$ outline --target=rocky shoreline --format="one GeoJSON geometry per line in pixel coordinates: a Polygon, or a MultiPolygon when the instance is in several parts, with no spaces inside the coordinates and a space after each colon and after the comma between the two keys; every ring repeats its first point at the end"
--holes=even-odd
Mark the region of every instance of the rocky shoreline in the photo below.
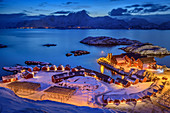
{"type": "Polygon", "coordinates": [[[73,53],[74,55],[75,56],[79,56],[89,54],[91,53],[89,51],[81,50],[77,50],[75,51],[71,51],[71,53],[67,53],[66,56],[69,57],[67,56],[72,56],[73,53]]]}
{"type": "Polygon", "coordinates": [[[130,46],[119,48],[125,51],[126,52],[133,53],[137,53],[143,55],[150,55],[159,56],[166,55],[170,55],[170,51],[169,51],[165,48],[158,46],[156,46],[150,43],[143,43],[139,41],[135,40],[131,40],[126,38],[122,38],[118,39],[110,37],[103,36],[95,37],[90,37],[90,36],[80,41],[80,43],[91,45],[98,46],[109,46],[124,45],[128,45],[130,46]]]}
{"type": "Polygon", "coordinates": [[[125,51],[126,52],[137,53],[143,55],[156,55],[154,56],[161,55],[170,55],[170,51],[169,51],[165,48],[159,46],[151,45],[153,44],[149,44],[145,43],[147,44],[135,44],[125,47],[119,48],[125,51]]]}

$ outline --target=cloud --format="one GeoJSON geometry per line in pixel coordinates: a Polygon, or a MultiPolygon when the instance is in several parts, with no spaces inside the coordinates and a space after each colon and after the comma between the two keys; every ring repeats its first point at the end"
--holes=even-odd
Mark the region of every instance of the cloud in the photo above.
{"type": "Polygon", "coordinates": [[[118,16],[127,15],[131,15],[126,13],[128,12],[127,9],[119,8],[116,9],[112,9],[112,11],[108,13],[110,16],[118,16]]]}
{"type": "Polygon", "coordinates": [[[65,2],[67,3],[63,3],[63,5],[69,5],[74,4],[78,4],[78,2],[65,2]]]}
{"type": "Polygon", "coordinates": [[[36,9],[33,11],[42,11],[49,12],[51,10],[41,9],[36,9]]]}
{"type": "Polygon", "coordinates": [[[136,14],[134,15],[138,14],[136,15],[145,14],[143,15],[148,14],[162,14],[160,13],[165,12],[169,10],[170,10],[170,6],[167,4],[168,5],[158,4],[153,4],[150,3],[146,4],[135,4],[126,6],[123,8],[112,9],[112,11],[108,13],[110,16],[120,16],[127,15],[125,16],[129,15],[133,15],[136,14]]]}
{"type": "Polygon", "coordinates": [[[157,12],[161,12],[168,11],[170,8],[170,6],[157,4],[145,4],[141,6],[147,8],[143,10],[144,13],[148,13],[157,12]]]}
{"type": "Polygon", "coordinates": [[[134,8],[141,6],[137,4],[133,4],[135,5],[126,6],[125,8],[133,8],[136,7],[134,8]]]}
{"type": "Polygon", "coordinates": [[[52,14],[68,14],[72,11],[59,11],[51,13],[52,14]]]}
{"type": "Polygon", "coordinates": [[[128,13],[137,13],[142,12],[144,8],[135,8],[133,9],[128,11],[128,13]]]}

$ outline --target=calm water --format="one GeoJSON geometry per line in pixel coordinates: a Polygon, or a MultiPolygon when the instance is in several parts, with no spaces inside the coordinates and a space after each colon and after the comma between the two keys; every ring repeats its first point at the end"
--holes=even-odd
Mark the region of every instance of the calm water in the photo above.
{"type": "MultiPolygon", "coordinates": [[[[107,47],[99,47],[91,46],[79,43],[79,41],[83,39],[88,36],[110,36],[114,38],[126,38],[138,40],[142,42],[149,42],[161,46],[166,47],[170,51],[170,31],[166,30],[110,30],[67,30],[45,29],[26,29],[22,30],[18,29],[8,29],[6,30],[0,30],[0,43],[4,44],[9,46],[6,48],[0,48],[0,76],[10,74],[2,70],[2,67],[7,66],[14,66],[15,64],[19,64],[24,65],[24,62],[27,60],[44,61],[52,63],[57,65],[62,64],[64,65],[69,64],[73,67],[79,65],[98,71],[100,70],[100,66],[95,61],[101,56],[106,56],[106,53],[111,52],[114,54],[119,54],[124,51],[117,49],[123,46],[107,47]],[[66,57],[65,54],[73,50],[79,50],[77,49],[87,50],[92,53],[88,55],[66,57]],[[58,45],[54,47],[43,47],[42,45],[48,43],[54,43],[58,45]],[[105,51],[102,55],[101,51],[105,51]]],[[[158,64],[170,66],[170,56],[167,56],[163,58],[156,58],[158,64]]],[[[110,74],[110,72],[105,71],[106,74],[110,74]]]]}

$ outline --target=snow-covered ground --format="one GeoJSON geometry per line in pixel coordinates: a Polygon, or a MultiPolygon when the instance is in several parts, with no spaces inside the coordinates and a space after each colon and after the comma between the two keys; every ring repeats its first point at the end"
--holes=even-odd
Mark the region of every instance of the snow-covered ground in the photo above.
{"type": "MultiPolygon", "coordinates": [[[[104,94],[110,95],[115,94],[127,94],[136,93],[144,90],[148,88],[149,88],[152,83],[153,82],[139,83],[135,85],[131,85],[130,87],[126,88],[123,87],[115,84],[114,83],[110,84],[104,82],[96,79],[92,77],[86,76],[85,77],[81,76],[70,78],[59,83],[53,83],[51,79],[51,75],[62,73],[60,72],[47,72],[41,71],[36,74],[35,74],[34,78],[28,79],[20,78],[19,81],[27,81],[39,83],[41,84],[41,89],[37,92],[33,94],[29,95],[25,95],[22,93],[17,93],[18,97],[11,91],[7,89],[0,88],[1,93],[0,94],[1,97],[0,102],[3,112],[7,111],[8,109],[6,109],[7,103],[11,103],[13,104],[15,103],[17,105],[13,105],[9,106],[9,110],[9,111],[14,110],[36,110],[39,112],[38,110],[51,111],[55,109],[55,103],[56,105],[63,106],[61,105],[66,106],[66,104],[57,103],[60,102],[60,101],[53,99],[51,99],[51,101],[42,101],[40,97],[44,94],[44,90],[48,89],[51,85],[52,86],[56,85],[59,86],[62,84],[63,87],[66,83],[67,86],[76,87],[80,87],[76,92],[68,101],[64,102],[65,103],[81,106],[100,107],[102,107],[95,103],[97,102],[95,101],[96,97],[99,103],[102,103],[101,95],[104,94]],[[18,106],[19,102],[24,106],[20,108],[12,108],[16,106],[18,106]],[[8,101],[4,102],[6,98],[8,101]],[[17,99],[16,98],[18,99],[14,101],[13,99],[17,99]],[[54,101],[58,101],[58,102],[51,102],[54,101]],[[34,107],[29,107],[31,106],[36,106],[34,107]],[[54,105],[51,106],[51,104],[54,104],[54,105]],[[8,97],[11,99],[7,99],[8,97]],[[27,98],[27,99],[23,99],[23,98],[27,98]],[[26,100],[28,99],[32,99],[30,100],[26,100]],[[43,106],[47,106],[47,107],[43,107],[43,106]],[[49,105],[51,108],[49,106],[49,110],[48,107],[49,105]],[[14,102],[17,101],[16,103],[14,102]]],[[[0,83],[0,87],[7,87],[5,86],[9,83],[0,83]]],[[[128,105],[118,105],[124,109],[124,107],[128,109],[128,105]]],[[[68,109],[72,112],[79,112],[79,110],[68,109]]],[[[162,74],[156,75],[157,76],[161,76],[158,78],[160,78],[166,75],[162,74]]],[[[109,104],[107,107],[112,108],[114,107],[114,105],[110,106],[109,104]]],[[[142,103],[137,105],[142,106],[142,103]]],[[[59,113],[60,111],[64,112],[60,108],[59,113]]],[[[108,110],[107,110],[105,111],[112,112],[108,110]]],[[[98,112],[104,112],[102,111],[98,110],[100,111],[98,112]]],[[[170,78],[169,76],[168,79],[170,78]]],[[[72,105],[67,105],[70,106],[72,105]]],[[[64,107],[62,108],[65,109],[64,107]]],[[[67,113],[67,108],[66,111],[67,113]]]]}
{"type": "Polygon", "coordinates": [[[9,89],[0,87],[0,113],[92,113],[90,112],[97,113],[114,113],[113,109],[112,112],[108,109],[102,109],[96,108],[84,107],[84,106],[82,107],[66,104],[58,102],[51,101],[45,100],[47,101],[37,101],[21,98],[16,95],[10,90],[9,89]]]}
{"type": "MultiPolygon", "coordinates": [[[[27,79],[21,78],[19,78],[19,81],[26,81],[31,82],[40,83],[41,87],[41,88],[37,93],[29,95],[30,94],[23,94],[23,92],[18,92],[17,95],[21,97],[26,98],[33,100],[41,100],[41,97],[44,93],[45,95],[44,90],[45,90],[52,86],[56,85],[57,86],[61,86],[58,84],[63,84],[63,87],[66,83],[68,87],[69,86],[76,87],[76,88],[81,87],[68,101],[64,102],[65,103],[71,104],[79,106],[84,106],[99,107],[99,106],[95,104],[93,98],[95,94],[99,94],[103,92],[108,90],[107,86],[103,84],[99,81],[92,77],[86,76],[87,77],[79,76],[71,78],[70,78],[59,83],[53,83],[51,78],[52,76],[53,75],[63,73],[61,72],[49,72],[39,71],[38,73],[34,75],[34,78],[27,79]]],[[[5,86],[9,83],[0,83],[1,88],[2,87],[7,87],[5,86]]],[[[53,101],[57,101],[58,100],[52,99],[53,101]]]]}

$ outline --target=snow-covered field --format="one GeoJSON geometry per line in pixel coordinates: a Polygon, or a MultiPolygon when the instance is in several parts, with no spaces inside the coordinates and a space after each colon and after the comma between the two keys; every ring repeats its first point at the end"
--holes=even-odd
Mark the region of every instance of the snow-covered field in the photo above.
{"type": "Polygon", "coordinates": [[[96,113],[114,113],[112,109],[112,112],[108,109],[104,109],[94,108],[86,107],[82,106],[82,107],[66,104],[52,101],[47,101],[49,100],[43,101],[36,101],[23,98],[21,98],[16,95],[10,90],[9,89],[0,87],[0,113],[92,113],[90,112],[96,113]]]}

